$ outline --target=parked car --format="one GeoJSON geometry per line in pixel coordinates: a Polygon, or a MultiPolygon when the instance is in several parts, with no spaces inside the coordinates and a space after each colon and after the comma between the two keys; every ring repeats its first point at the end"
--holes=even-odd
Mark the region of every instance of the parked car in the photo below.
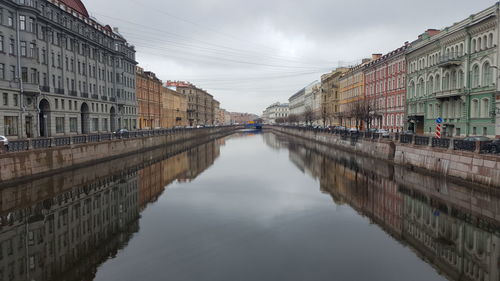
{"type": "Polygon", "coordinates": [[[7,137],[0,135],[0,145],[4,144],[2,145],[5,147],[7,147],[9,143],[8,139],[7,138],[7,137]]]}
{"type": "Polygon", "coordinates": [[[485,150],[490,153],[499,154],[500,152],[500,139],[495,139],[490,143],[485,146],[484,149],[485,150]]]}
{"type": "Polygon", "coordinates": [[[402,131],[401,134],[404,135],[414,135],[415,134],[414,131],[410,130],[404,130],[406,131],[402,131]]]}
{"type": "Polygon", "coordinates": [[[352,133],[357,133],[360,131],[356,128],[349,128],[349,132],[352,133]]]}
{"type": "Polygon", "coordinates": [[[126,129],[121,129],[115,132],[112,133],[116,136],[122,137],[120,136],[122,136],[129,133],[130,132],[126,129]]]}
{"type": "Polygon", "coordinates": [[[488,141],[492,140],[488,138],[483,136],[470,136],[465,138],[462,140],[467,141],[474,141],[472,142],[481,141],[488,141]]]}
{"type": "Polygon", "coordinates": [[[381,134],[383,138],[389,138],[390,136],[390,132],[384,129],[380,129],[376,130],[377,135],[378,134],[381,134]]]}

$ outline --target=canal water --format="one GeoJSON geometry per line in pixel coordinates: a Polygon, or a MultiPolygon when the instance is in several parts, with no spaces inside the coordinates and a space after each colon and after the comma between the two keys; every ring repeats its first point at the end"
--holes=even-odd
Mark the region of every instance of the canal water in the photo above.
{"type": "MultiPolygon", "coordinates": [[[[497,194],[423,175],[371,159],[367,159],[300,140],[268,133],[243,132],[174,153],[165,159],[119,170],[112,163],[113,174],[99,175],[103,168],[77,170],[72,176],[52,177],[2,188],[1,193],[0,280],[77,280],[81,281],[146,280],[195,280],[210,281],[239,280],[426,280],[499,280],[500,238],[500,203],[497,194]]],[[[131,158],[121,162],[132,163],[131,158]]]]}

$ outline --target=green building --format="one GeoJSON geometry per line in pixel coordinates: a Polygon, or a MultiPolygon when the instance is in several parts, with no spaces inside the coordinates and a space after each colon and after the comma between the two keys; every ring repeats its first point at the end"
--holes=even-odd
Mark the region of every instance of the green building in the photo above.
{"type": "Polygon", "coordinates": [[[478,135],[493,137],[500,135],[500,131],[496,129],[497,117],[498,67],[499,23],[498,17],[499,11],[499,3],[493,6],[451,26],[441,30],[428,30],[412,43],[406,52],[407,70],[407,106],[408,128],[422,134],[435,134],[436,120],[439,117],[443,118],[443,135],[449,137],[460,137],[478,135]]]}

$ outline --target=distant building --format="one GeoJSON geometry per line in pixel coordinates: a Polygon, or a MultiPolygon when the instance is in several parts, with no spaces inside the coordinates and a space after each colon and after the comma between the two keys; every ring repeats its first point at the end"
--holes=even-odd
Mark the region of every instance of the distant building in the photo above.
{"type": "Polygon", "coordinates": [[[406,43],[405,45],[369,63],[364,70],[365,76],[365,98],[372,107],[370,112],[373,117],[373,122],[369,127],[389,130],[395,132],[399,132],[404,130],[405,117],[406,75],[406,67],[405,52],[410,44],[406,43]]]}
{"type": "Polygon", "coordinates": [[[153,129],[161,127],[160,121],[161,101],[161,95],[162,81],[156,77],[155,73],[146,70],[145,72],[143,68],[136,66],[136,88],[138,108],[138,129],[153,129]]]}
{"type": "Polygon", "coordinates": [[[204,90],[199,88],[192,84],[188,82],[172,81],[167,81],[167,87],[171,87],[177,91],[181,93],[186,95],[188,104],[188,108],[187,112],[188,122],[190,126],[203,125],[213,125],[215,116],[214,104],[214,100],[213,96],[204,90]]]}
{"type": "Polygon", "coordinates": [[[340,98],[339,102],[340,106],[340,120],[342,125],[351,128],[365,129],[365,123],[362,117],[367,114],[367,112],[363,112],[371,106],[365,100],[365,80],[364,71],[368,63],[381,57],[381,54],[373,54],[371,59],[363,59],[362,63],[353,67],[343,74],[339,80],[340,88],[340,98]]]}
{"type": "Polygon", "coordinates": [[[231,124],[244,124],[248,122],[253,121],[260,118],[259,117],[259,116],[254,114],[248,113],[231,112],[230,114],[231,118],[231,124]]]}
{"type": "Polygon", "coordinates": [[[289,113],[289,104],[287,103],[281,103],[277,102],[266,108],[266,109],[263,113],[262,118],[264,122],[265,123],[270,124],[283,123],[287,122],[287,120],[289,113]],[[280,118],[282,122],[277,122],[277,120],[280,121],[280,118]]]}
{"type": "Polygon", "coordinates": [[[170,128],[178,126],[188,126],[187,111],[187,97],[183,94],[166,87],[161,87],[161,128],[170,128]]]}
{"type": "Polygon", "coordinates": [[[341,75],[350,69],[342,67],[343,68],[338,68],[330,73],[322,75],[321,80],[321,92],[322,106],[321,111],[322,119],[326,121],[325,124],[327,126],[340,126],[340,108],[339,101],[340,99],[339,82],[341,75]]]}

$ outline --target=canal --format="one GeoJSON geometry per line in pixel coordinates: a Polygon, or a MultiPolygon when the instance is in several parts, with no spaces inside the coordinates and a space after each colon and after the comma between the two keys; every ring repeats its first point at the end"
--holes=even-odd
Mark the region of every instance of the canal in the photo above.
{"type": "MultiPolygon", "coordinates": [[[[120,161],[76,170],[66,174],[19,183],[1,188],[0,280],[30,280],[43,281],[58,280],[97,281],[130,280],[249,280],[427,280],[499,280],[500,242],[500,201],[497,192],[466,186],[395,167],[385,162],[361,157],[298,139],[270,133],[241,132],[228,137],[172,152],[156,161],[152,155],[146,164],[118,168],[120,161]]],[[[120,163],[134,163],[130,156],[120,163]]]]}

